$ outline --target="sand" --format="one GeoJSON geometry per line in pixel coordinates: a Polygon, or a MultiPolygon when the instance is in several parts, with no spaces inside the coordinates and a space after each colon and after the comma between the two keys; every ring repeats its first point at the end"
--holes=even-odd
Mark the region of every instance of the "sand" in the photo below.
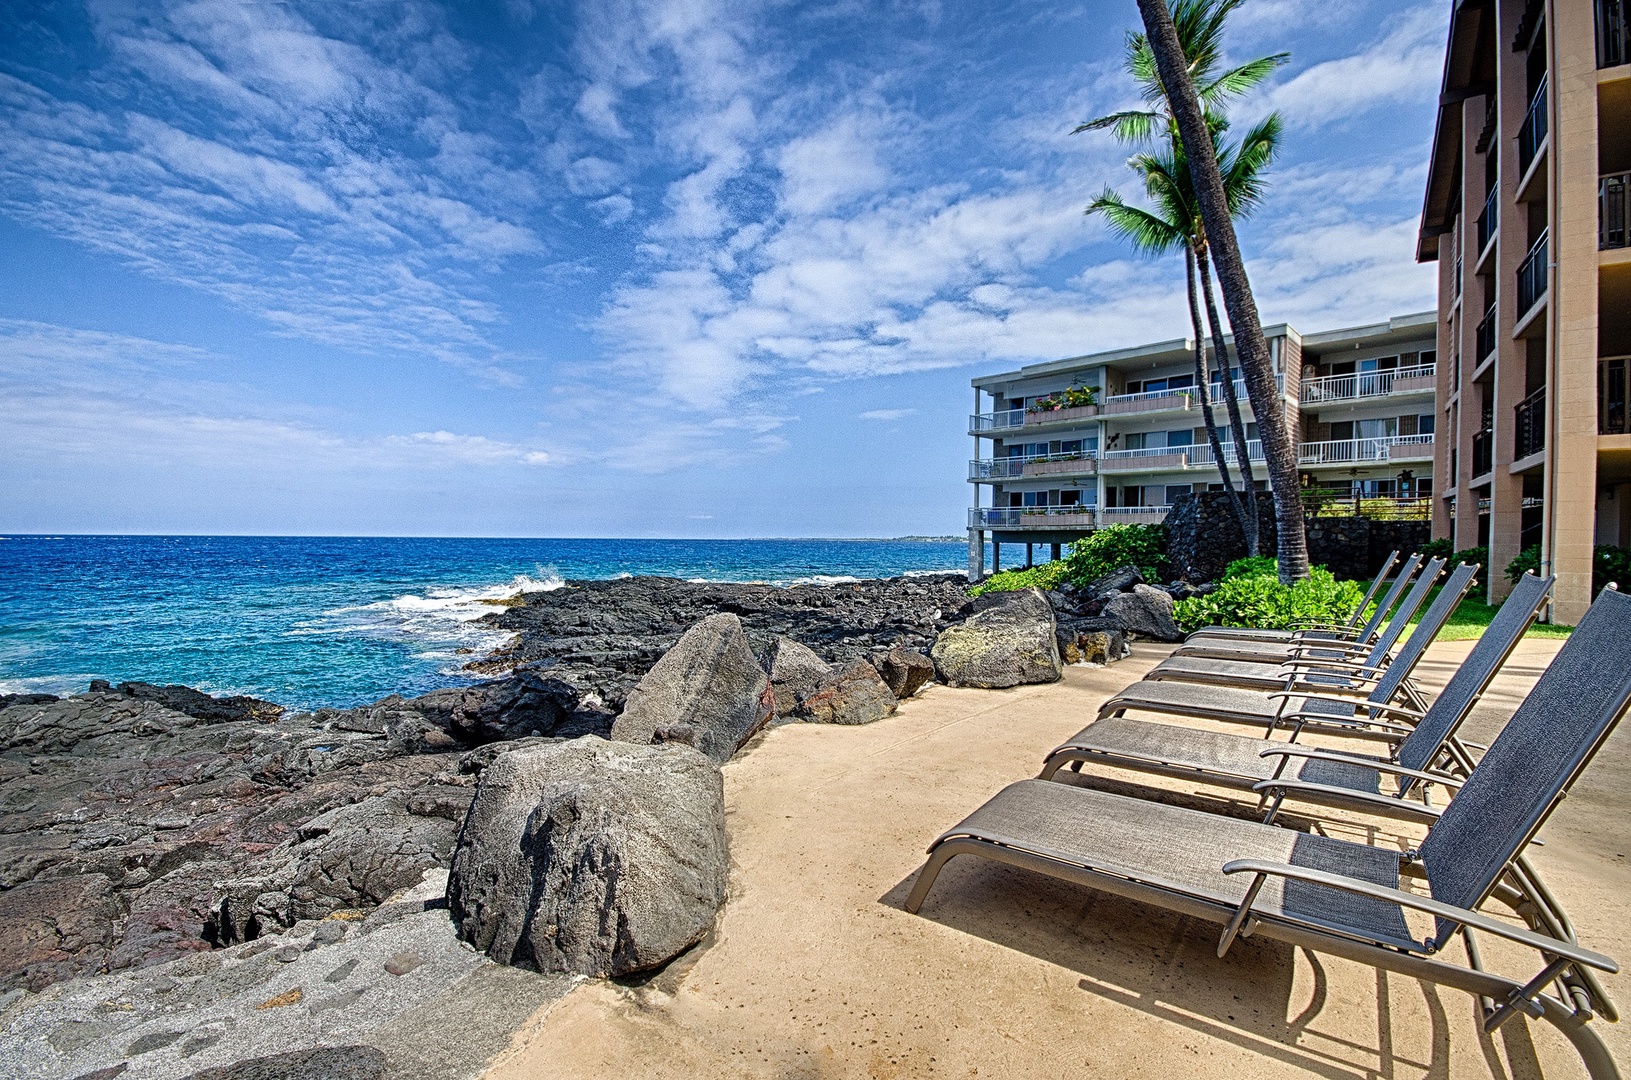
{"type": "MultiPolygon", "coordinates": [[[[1095,715],[1098,702],[1148,670],[1167,650],[1139,645],[1132,659],[1106,669],[1071,667],[1062,683],[997,692],[932,687],[888,719],[861,729],[799,724],[775,728],[724,768],[733,865],[730,898],[709,941],[642,986],[589,981],[532,1017],[488,1071],[492,1078],[784,1077],[1277,1076],[1372,1077],[1575,1076],[1584,1073],[1570,1046],[1550,1027],[1519,1019],[1491,1038],[1481,1035],[1471,997],[1265,940],[1242,941],[1221,961],[1214,954],[1219,928],[980,859],[953,860],[918,916],[901,905],[930,840],[1005,784],[1036,772],[1045,752],[1095,715]]],[[[1533,859],[1574,917],[1583,944],[1631,962],[1631,841],[1625,829],[1630,726],[1616,734],[1547,828],[1533,859]]],[[[1488,739],[1560,643],[1526,640],[1468,726],[1465,737],[1488,739]]],[[[1461,641],[1434,646],[1420,674],[1435,688],[1472,645],[1461,641]]],[[[1355,819],[1331,823],[1330,833],[1398,844],[1401,827],[1355,819]]],[[[1485,944],[1486,964],[1510,974],[1533,974],[1533,955],[1485,944]]],[[[1631,1063],[1631,1029],[1596,1021],[1618,1059],[1631,1063]]],[[[1607,986],[1623,1000],[1628,977],[1614,976],[1607,986]]]]}

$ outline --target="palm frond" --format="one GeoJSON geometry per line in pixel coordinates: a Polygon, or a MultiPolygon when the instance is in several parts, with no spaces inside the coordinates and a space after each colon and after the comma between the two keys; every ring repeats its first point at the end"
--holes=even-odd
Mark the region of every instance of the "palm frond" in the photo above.
{"type": "Polygon", "coordinates": [[[1157,127],[1167,122],[1168,118],[1162,113],[1149,110],[1123,110],[1082,123],[1072,130],[1072,134],[1113,127],[1118,139],[1124,142],[1140,142],[1150,137],[1157,127]]]}
{"type": "Polygon", "coordinates": [[[1203,85],[1197,87],[1198,96],[1203,103],[1219,103],[1238,96],[1258,85],[1277,69],[1289,61],[1290,53],[1283,52],[1249,61],[1225,72],[1203,85]]]}
{"type": "Polygon", "coordinates": [[[1130,242],[1136,252],[1148,255],[1160,255],[1186,244],[1187,238],[1182,229],[1150,211],[1127,204],[1114,190],[1107,189],[1089,205],[1085,212],[1089,216],[1102,215],[1114,231],[1130,242]]]}

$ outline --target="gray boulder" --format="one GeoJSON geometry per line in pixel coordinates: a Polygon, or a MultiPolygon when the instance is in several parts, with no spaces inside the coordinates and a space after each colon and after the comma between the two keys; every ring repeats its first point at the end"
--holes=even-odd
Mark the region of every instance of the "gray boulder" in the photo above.
{"type": "Polygon", "coordinates": [[[1058,632],[1061,657],[1066,664],[1094,664],[1103,665],[1116,662],[1131,654],[1125,634],[1119,626],[1095,626],[1090,624],[1111,624],[1113,620],[1099,618],[1079,620],[1073,625],[1061,625],[1058,632]]]}
{"type": "Polygon", "coordinates": [[[1082,587],[1080,591],[1091,597],[1105,598],[1110,594],[1129,591],[1141,584],[1145,584],[1146,580],[1136,566],[1126,565],[1103,575],[1082,587]]]}
{"type": "Polygon", "coordinates": [[[882,654],[875,655],[872,659],[878,673],[897,699],[903,700],[914,695],[927,683],[933,679],[935,672],[933,661],[920,651],[897,646],[882,654]]]}
{"type": "Polygon", "coordinates": [[[561,680],[543,677],[531,672],[516,672],[505,678],[461,688],[442,689],[406,702],[405,708],[413,710],[465,746],[532,735],[550,735],[572,717],[578,703],[578,691],[561,680]]]}
{"type": "Polygon", "coordinates": [[[1171,642],[1180,641],[1183,636],[1173,618],[1173,598],[1165,591],[1140,583],[1130,591],[1110,598],[1103,606],[1103,615],[1116,620],[1127,632],[1154,640],[1171,642]]]}
{"type": "Polygon", "coordinates": [[[870,723],[893,714],[897,709],[896,697],[871,663],[865,660],[856,660],[843,669],[830,675],[801,701],[797,714],[811,722],[856,725],[870,723]]]}
{"type": "Polygon", "coordinates": [[[930,653],[938,675],[948,685],[987,688],[1004,688],[1022,684],[1058,681],[1062,674],[1053,609],[1040,589],[1029,589],[983,595],[975,600],[972,613],[965,621],[940,632],[930,653]]]}
{"type": "Polygon", "coordinates": [[[789,638],[779,637],[772,646],[769,658],[769,680],[775,696],[775,713],[778,718],[788,716],[796,710],[802,697],[813,691],[820,682],[834,672],[834,668],[809,648],[789,638]]]}
{"type": "Polygon", "coordinates": [[[758,662],[735,614],[721,613],[696,622],[630,692],[624,710],[612,726],[612,739],[636,743],[651,743],[660,730],[694,728],[694,745],[718,764],[727,761],[775,712],[775,699],[768,678],[758,662]]]}
{"type": "Polygon", "coordinates": [[[453,858],[446,896],[460,937],[499,962],[543,971],[605,976],[629,974],[661,965],[704,937],[726,894],[727,858],[722,777],[716,765],[696,750],[675,744],[644,746],[587,736],[564,743],[520,749],[499,755],[482,775],[453,858]]]}

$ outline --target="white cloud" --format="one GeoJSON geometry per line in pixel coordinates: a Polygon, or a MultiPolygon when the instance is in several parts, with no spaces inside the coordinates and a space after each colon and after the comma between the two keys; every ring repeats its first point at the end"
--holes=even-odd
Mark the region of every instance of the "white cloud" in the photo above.
{"type": "Polygon", "coordinates": [[[1442,75],[1447,9],[1444,4],[1434,3],[1411,8],[1397,18],[1392,29],[1361,52],[1307,68],[1261,97],[1259,111],[1280,110],[1291,127],[1307,130],[1358,115],[1383,104],[1426,101],[1436,98],[1442,75]]]}
{"type": "Polygon", "coordinates": [[[858,415],[862,419],[876,421],[892,421],[916,414],[917,410],[912,408],[905,409],[885,409],[865,411],[858,415]]]}

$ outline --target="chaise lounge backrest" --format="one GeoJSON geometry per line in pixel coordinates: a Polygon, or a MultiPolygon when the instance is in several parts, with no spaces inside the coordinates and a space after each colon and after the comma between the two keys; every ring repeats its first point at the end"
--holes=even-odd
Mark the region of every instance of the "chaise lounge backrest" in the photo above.
{"type": "Polygon", "coordinates": [[[1415,571],[1421,564],[1423,557],[1418,553],[1410,556],[1405,562],[1382,600],[1376,607],[1356,639],[1361,643],[1369,641],[1375,634],[1402,591],[1409,583],[1415,571]]]}

